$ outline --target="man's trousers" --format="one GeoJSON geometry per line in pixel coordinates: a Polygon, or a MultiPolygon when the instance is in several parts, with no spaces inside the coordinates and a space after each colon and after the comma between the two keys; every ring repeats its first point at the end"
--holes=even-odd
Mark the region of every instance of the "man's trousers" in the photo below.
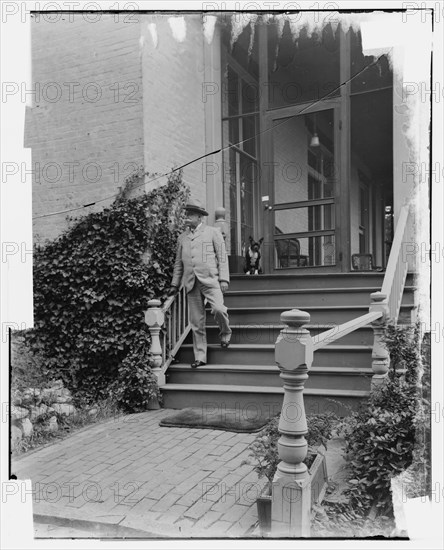
{"type": "Polygon", "coordinates": [[[222,341],[229,341],[232,332],[229,325],[229,320],[226,307],[223,300],[223,294],[220,288],[208,287],[196,279],[192,289],[188,294],[188,298],[191,328],[193,333],[193,342],[194,356],[196,361],[207,362],[207,345],[206,330],[205,326],[206,320],[204,299],[206,298],[211,307],[212,312],[219,327],[219,335],[222,341]]]}

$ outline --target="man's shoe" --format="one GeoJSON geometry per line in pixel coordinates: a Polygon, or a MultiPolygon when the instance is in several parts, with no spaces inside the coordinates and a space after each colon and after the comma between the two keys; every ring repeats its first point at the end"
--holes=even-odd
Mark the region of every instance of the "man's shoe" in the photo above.
{"type": "Polygon", "coordinates": [[[226,341],[221,341],[221,347],[224,348],[228,348],[230,344],[230,340],[226,341]]]}
{"type": "Polygon", "coordinates": [[[191,368],[195,368],[206,365],[206,363],[201,361],[196,361],[191,364],[191,368]]]}

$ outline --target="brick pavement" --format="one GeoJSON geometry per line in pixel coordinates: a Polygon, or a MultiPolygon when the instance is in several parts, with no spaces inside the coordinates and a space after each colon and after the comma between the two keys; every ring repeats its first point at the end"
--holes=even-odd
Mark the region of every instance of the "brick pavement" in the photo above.
{"type": "MultiPolygon", "coordinates": [[[[159,410],[117,418],[82,430],[57,443],[11,460],[11,471],[20,479],[31,479],[33,486],[34,515],[55,517],[59,523],[64,518],[70,522],[66,532],[72,532],[72,522],[85,520],[102,524],[101,536],[106,536],[107,524],[115,537],[116,527],[134,529],[147,532],[156,537],[178,538],[199,537],[255,537],[257,532],[256,498],[264,484],[264,480],[258,481],[252,466],[240,464],[248,455],[247,448],[256,435],[212,430],[158,427],[161,418],[170,414],[172,410],[159,410]]],[[[37,535],[60,537],[64,527],[58,526],[56,530],[38,528],[37,535]]]]}

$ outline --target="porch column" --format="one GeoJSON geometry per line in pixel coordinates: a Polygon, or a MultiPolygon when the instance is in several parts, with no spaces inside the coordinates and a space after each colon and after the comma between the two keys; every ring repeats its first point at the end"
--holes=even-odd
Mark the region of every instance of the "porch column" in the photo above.
{"type": "Polygon", "coordinates": [[[294,309],[281,314],[281,321],[287,326],[279,333],[275,348],[275,360],[281,372],[280,376],[284,381],[284,399],[279,424],[280,438],[278,442],[278,450],[280,461],[272,485],[272,536],[287,537],[310,537],[311,482],[307,467],[304,463],[307,453],[308,445],[304,436],[308,432],[303,397],[303,390],[313,358],[313,343],[309,331],[300,327],[310,322],[310,315],[306,312],[294,309]]]}
{"type": "MultiPolygon", "coordinates": [[[[222,149],[222,129],[221,112],[222,96],[221,51],[221,37],[220,25],[216,22],[211,43],[203,37],[203,58],[202,75],[203,79],[201,97],[204,107],[205,145],[205,153],[222,149]]],[[[202,160],[202,181],[205,187],[207,212],[209,211],[208,224],[212,226],[216,218],[216,204],[223,204],[223,173],[222,153],[220,152],[209,156],[202,160]]],[[[203,16],[208,19],[214,16],[203,16]]]]}
{"type": "Polygon", "coordinates": [[[340,82],[345,83],[340,88],[340,124],[336,122],[335,143],[339,143],[339,152],[335,147],[335,161],[340,168],[340,177],[337,183],[336,202],[336,209],[341,221],[337,229],[339,244],[336,251],[336,262],[341,268],[341,272],[350,272],[351,268],[351,216],[350,207],[351,187],[350,183],[351,177],[351,104],[350,95],[351,91],[350,40],[350,31],[344,32],[341,28],[340,33],[340,82]]]}
{"type": "Polygon", "coordinates": [[[376,311],[380,311],[384,314],[380,319],[371,323],[374,335],[374,341],[372,351],[372,365],[373,375],[371,385],[372,390],[385,383],[390,363],[390,356],[383,339],[385,323],[389,313],[388,304],[386,295],[380,292],[375,292],[371,294],[371,299],[370,312],[376,311]]]}

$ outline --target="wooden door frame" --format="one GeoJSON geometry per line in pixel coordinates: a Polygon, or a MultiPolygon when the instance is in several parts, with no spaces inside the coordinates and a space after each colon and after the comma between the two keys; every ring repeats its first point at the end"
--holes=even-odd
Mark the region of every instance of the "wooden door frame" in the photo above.
{"type": "Polygon", "coordinates": [[[265,273],[282,273],[286,270],[274,269],[274,237],[272,223],[274,214],[271,210],[274,198],[274,187],[272,133],[273,120],[328,109],[334,109],[335,128],[334,133],[334,153],[336,166],[339,167],[339,176],[335,191],[335,251],[336,257],[335,266],[303,267],[288,269],[293,273],[351,271],[351,248],[350,185],[350,174],[351,170],[350,149],[350,34],[341,30],[340,51],[340,80],[343,84],[340,89],[340,95],[335,98],[272,109],[269,108],[268,87],[268,63],[267,30],[266,25],[259,25],[258,33],[259,47],[259,88],[260,92],[259,113],[260,144],[259,157],[259,189],[257,205],[257,219],[264,237],[262,260],[265,273]]]}
{"type": "Polygon", "coordinates": [[[335,265],[329,266],[312,266],[292,268],[282,268],[276,269],[274,265],[274,233],[273,229],[274,211],[274,172],[273,168],[274,156],[274,145],[272,127],[276,120],[296,117],[323,111],[332,110],[334,119],[334,160],[335,166],[339,165],[341,157],[340,150],[340,114],[341,102],[339,97],[318,103],[313,102],[269,110],[265,116],[265,125],[268,130],[264,136],[266,155],[265,165],[269,170],[268,182],[269,200],[266,204],[273,209],[266,209],[268,220],[268,232],[266,240],[269,244],[267,258],[267,272],[283,273],[287,272],[296,273],[300,271],[305,273],[310,272],[337,272],[342,271],[340,259],[341,242],[338,221],[337,209],[340,203],[340,181],[336,181],[334,197],[335,211],[335,265]]]}
{"type": "MultiPolygon", "coordinates": [[[[253,181],[252,194],[252,232],[256,230],[261,224],[258,215],[258,205],[260,189],[259,176],[260,167],[259,162],[259,149],[256,141],[256,151],[254,157],[240,148],[233,146],[232,150],[244,157],[250,158],[255,164],[256,177],[253,181]]],[[[243,245],[241,237],[242,231],[241,188],[240,168],[239,163],[240,157],[236,153],[236,218],[236,229],[237,241],[234,245],[234,256],[243,257],[242,251],[243,245]]],[[[235,73],[238,77],[252,86],[257,87],[259,84],[255,79],[231,54],[221,47],[221,66],[225,67],[229,66],[235,73]]],[[[222,137],[224,124],[232,119],[241,120],[243,116],[256,117],[258,130],[260,128],[259,123],[260,116],[255,112],[239,114],[231,117],[224,115],[223,110],[223,106],[221,103],[221,110],[222,114],[221,123],[221,135],[222,137]]],[[[230,207],[229,226],[229,231],[231,236],[231,225],[232,215],[230,207]]],[[[241,125],[239,125],[239,138],[244,137],[242,135],[241,125]]],[[[230,247],[233,251],[233,244],[230,239],[230,247]]],[[[255,234],[255,238],[257,241],[260,237],[255,234]]],[[[225,199],[225,189],[223,193],[225,199]]],[[[225,208],[228,206],[224,203],[225,208]]]]}
{"type": "Polygon", "coordinates": [[[256,204],[257,214],[257,218],[260,228],[259,232],[264,237],[264,241],[262,245],[262,266],[265,273],[272,273],[270,258],[270,251],[272,248],[272,237],[270,238],[271,227],[270,214],[268,210],[269,202],[265,197],[269,197],[272,190],[270,179],[270,168],[269,159],[270,153],[268,149],[268,140],[264,138],[270,134],[270,130],[266,115],[269,107],[268,88],[268,57],[267,34],[267,25],[261,24],[257,28],[258,34],[259,58],[259,128],[261,139],[259,139],[259,154],[258,175],[259,191],[257,195],[258,199],[256,204]]]}

